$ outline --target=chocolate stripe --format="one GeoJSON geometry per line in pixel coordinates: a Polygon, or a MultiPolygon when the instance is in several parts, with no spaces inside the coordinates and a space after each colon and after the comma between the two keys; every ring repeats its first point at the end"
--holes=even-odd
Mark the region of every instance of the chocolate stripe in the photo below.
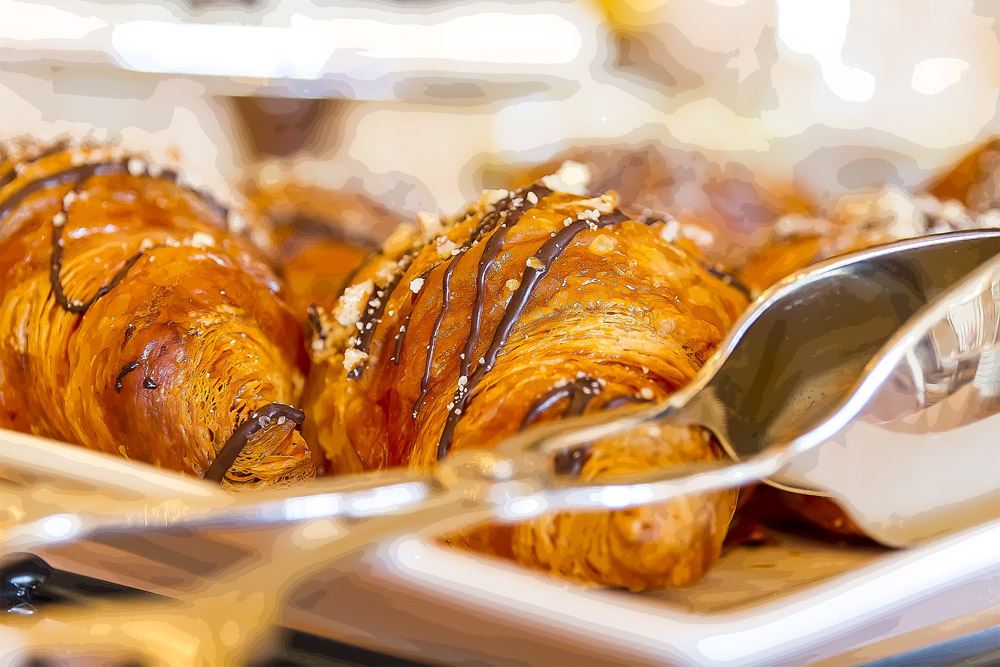
{"type": "MultiPolygon", "coordinates": [[[[425,245],[410,251],[404,259],[409,260],[399,269],[388,287],[384,296],[380,296],[381,302],[377,314],[366,311],[362,319],[362,329],[355,349],[369,354],[373,337],[378,324],[381,320],[381,315],[389,298],[410,265],[425,245]],[[368,322],[373,322],[372,326],[368,328],[368,322]]],[[[470,235],[469,239],[463,244],[458,253],[445,260],[451,263],[472,246],[479,242],[484,234],[491,230],[501,210],[511,202],[513,194],[498,204],[494,211],[483,219],[470,235]]],[[[363,361],[348,373],[348,379],[357,380],[367,365],[363,361]]],[[[459,225],[467,221],[475,211],[471,209],[455,226],[459,225]]],[[[398,359],[401,346],[398,339],[394,358],[398,359]]],[[[436,264],[421,275],[427,275],[441,264],[436,264]]],[[[348,287],[351,281],[345,283],[348,287]]]]}
{"type": "MultiPolygon", "coordinates": [[[[393,357],[390,359],[393,363],[398,365],[406,335],[408,330],[411,317],[415,309],[417,300],[424,291],[422,288],[419,293],[411,296],[409,312],[405,316],[403,325],[396,335],[394,340],[396,340],[393,357]]],[[[422,285],[428,278],[432,269],[428,269],[419,276],[422,285]]]]}
{"type": "Polygon", "coordinates": [[[78,183],[92,176],[127,173],[127,160],[119,160],[105,162],[72,166],[29,182],[21,188],[10,195],[7,199],[0,203],[0,220],[5,217],[28,197],[33,194],[50,187],[59,187],[71,183],[78,183]]]}
{"type": "MultiPolygon", "coordinates": [[[[480,339],[482,314],[485,306],[486,288],[486,277],[502,248],[506,238],[507,230],[518,222],[526,209],[519,208],[514,210],[508,220],[505,213],[501,215],[502,220],[496,230],[487,241],[479,261],[476,280],[476,289],[472,315],[470,321],[470,328],[461,358],[460,377],[468,378],[474,351],[480,339]]],[[[525,199],[528,193],[532,193],[539,200],[551,194],[551,190],[543,186],[534,186],[524,193],[525,199]]]]}
{"type": "Polygon", "coordinates": [[[613,225],[630,219],[618,209],[612,213],[599,217],[596,221],[588,220],[578,220],[564,227],[542,245],[534,256],[542,265],[541,269],[529,267],[525,270],[520,284],[507,306],[491,342],[479,365],[471,376],[465,388],[456,393],[455,404],[449,413],[437,449],[437,456],[439,460],[448,453],[455,428],[463,412],[469,396],[495,364],[498,355],[505,344],[513,328],[522,315],[537,285],[556,259],[560,256],[579,233],[590,226],[603,227],[613,225]]]}
{"type": "MultiPolygon", "coordinates": [[[[494,261],[502,246],[508,228],[517,223],[524,211],[523,206],[527,192],[522,190],[510,194],[498,202],[493,211],[484,217],[470,235],[459,251],[450,261],[443,277],[444,301],[435,321],[428,347],[428,356],[421,382],[421,391],[415,403],[412,415],[415,420],[427,394],[430,378],[434,351],[442,322],[449,304],[451,277],[458,262],[472,246],[482,240],[487,233],[494,232],[485,245],[484,250],[477,267],[476,292],[473,316],[464,351],[460,357],[460,377],[468,379],[468,372],[471,362],[471,350],[478,341],[481,315],[484,304],[485,286],[485,275],[490,264],[494,261]]],[[[456,397],[463,391],[461,383],[456,391],[456,397]]]]}
{"type": "Polygon", "coordinates": [[[435,349],[441,326],[448,309],[451,291],[451,279],[459,260],[464,256],[467,249],[463,248],[461,252],[452,258],[445,271],[442,278],[442,306],[436,317],[428,344],[424,373],[421,379],[421,392],[416,400],[411,414],[413,419],[417,418],[428,391],[432,368],[435,349]]]}
{"type": "MultiPolygon", "coordinates": [[[[16,191],[0,204],[0,220],[17,207],[30,195],[50,187],[57,187],[71,183],[79,183],[93,176],[129,173],[128,166],[130,159],[136,159],[127,157],[122,159],[74,165],[32,180],[16,191]]],[[[183,186],[182,189],[199,197],[219,216],[225,221],[229,212],[229,208],[204,189],[183,186]]],[[[154,177],[149,173],[147,164],[141,160],[143,164],[143,171],[141,175],[176,183],[179,175],[174,169],[164,169],[154,177]]]]}
{"type": "MultiPolygon", "coordinates": [[[[23,165],[30,164],[61,151],[65,149],[68,145],[66,141],[60,141],[29,158],[21,160],[17,162],[11,162],[9,170],[0,175],[0,190],[15,180],[17,176],[17,167],[23,165]]],[[[5,155],[4,159],[0,161],[7,160],[5,155]]]]}
{"type": "MultiPolygon", "coordinates": [[[[357,341],[355,348],[367,354],[369,353],[377,326],[381,321],[382,316],[391,297],[416,254],[412,251],[401,259],[402,265],[386,287],[375,291],[376,296],[379,300],[379,305],[373,308],[366,305],[364,313],[359,321],[360,330],[356,337],[357,341]]],[[[347,373],[348,379],[357,380],[367,365],[364,361],[347,373]]]]}
{"type": "Polygon", "coordinates": [[[302,424],[305,416],[302,411],[281,403],[271,403],[256,410],[232,434],[218,453],[204,475],[204,479],[211,481],[221,482],[226,474],[231,468],[253,435],[270,424],[271,420],[284,418],[293,422],[298,425],[302,424]]]}
{"type": "Polygon", "coordinates": [[[586,376],[581,378],[577,378],[560,387],[554,387],[540,397],[531,407],[522,420],[520,429],[523,430],[535,422],[546,411],[560,401],[566,398],[570,400],[563,412],[562,417],[577,416],[582,414],[590,402],[601,390],[600,384],[593,378],[586,376]]]}
{"type": "MultiPolygon", "coordinates": [[[[62,229],[68,222],[68,206],[64,197],[57,216],[61,216],[62,221],[57,224],[54,218],[51,245],[49,275],[51,288],[55,299],[59,306],[70,313],[78,314],[86,312],[93,304],[121,282],[131,268],[143,255],[145,251],[141,250],[130,256],[109,282],[99,288],[92,298],[86,301],[69,300],[65,293],[60,277],[64,251],[64,244],[62,236],[62,229]]],[[[71,191],[74,195],[78,192],[89,176],[81,175],[71,191]]]]}
{"type": "Polygon", "coordinates": [[[120,393],[123,387],[124,377],[139,367],[139,362],[131,362],[124,365],[120,370],[116,377],[114,388],[116,393],[120,393]]]}
{"type": "Polygon", "coordinates": [[[612,409],[626,405],[641,403],[647,403],[651,402],[650,399],[646,399],[639,396],[627,395],[621,395],[612,398],[605,402],[601,407],[602,410],[612,409]]]}

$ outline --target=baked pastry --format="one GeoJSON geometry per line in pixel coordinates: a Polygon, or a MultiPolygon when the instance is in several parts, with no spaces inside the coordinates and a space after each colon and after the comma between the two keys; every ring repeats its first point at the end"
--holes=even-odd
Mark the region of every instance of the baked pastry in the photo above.
{"type": "MultiPolygon", "coordinates": [[[[402,226],[383,244],[382,253],[360,270],[332,312],[322,312],[312,348],[314,364],[306,406],[310,426],[337,473],[402,465],[426,469],[456,449],[489,447],[520,429],[565,416],[612,409],[625,403],[662,399],[692,379],[747,302],[740,290],[714,275],[700,260],[691,243],[674,241],[668,221],[633,221],[618,208],[614,193],[591,198],[574,193],[565,178],[549,177],[518,191],[489,191],[460,218],[449,221],[423,214],[417,226],[402,226]]],[[[693,584],[718,556],[736,500],[736,491],[728,490],[682,498],[658,505],[611,512],[563,513],[512,526],[484,526],[448,540],[575,580],[634,589],[693,584]]],[[[604,480],[682,463],[711,461],[724,454],[700,428],[652,426],[625,438],[602,441],[557,456],[556,471],[586,480],[604,480]]]]}
{"type": "Polygon", "coordinates": [[[781,217],[772,225],[769,243],[752,257],[740,273],[742,281],[756,291],[763,289],[796,270],[843,253],[876,245],[929,234],[1000,226],[1000,139],[993,139],[934,182],[926,193],[913,194],[891,185],[841,197],[828,214],[819,216],[789,214],[781,217]]]}
{"type": "Polygon", "coordinates": [[[54,146],[47,149],[19,143],[6,147],[0,159],[0,396],[0,425],[214,480],[234,488],[282,485],[314,477],[317,461],[295,426],[304,416],[296,407],[307,366],[300,325],[282,300],[282,290],[256,241],[268,241],[262,229],[201,191],[185,186],[177,174],[116,148],[54,146]]]}
{"type": "Polygon", "coordinates": [[[275,267],[283,282],[287,299],[298,317],[304,320],[312,304],[331,308],[349,279],[367,256],[376,250],[384,229],[401,220],[388,209],[364,196],[348,192],[337,192],[295,183],[278,182],[267,185],[258,182],[247,185],[247,197],[268,220],[276,243],[275,267]]]}

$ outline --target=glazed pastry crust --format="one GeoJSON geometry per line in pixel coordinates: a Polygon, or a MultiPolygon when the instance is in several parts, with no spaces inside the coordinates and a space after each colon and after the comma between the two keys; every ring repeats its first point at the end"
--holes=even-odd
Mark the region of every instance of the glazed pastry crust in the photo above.
{"type": "Polygon", "coordinates": [[[276,245],[274,262],[281,276],[286,296],[297,317],[304,322],[310,305],[316,304],[328,309],[334,305],[339,294],[366,257],[376,250],[383,229],[401,220],[397,214],[364,196],[347,192],[336,192],[291,182],[279,182],[266,185],[251,183],[245,187],[247,197],[268,220],[276,245]]]}
{"type": "MultiPolygon", "coordinates": [[[[305,358],[300,326],[284,304],[280,287],[258,245],[261,229],[235,218],[209,197],[179,183],[174,176],[109,148],[76,148],[49,154],[23,147],[0,164],[4,185],[0,191],[0,281],[0,426],[79,444],[106,453],[202,476],[232,433],[257,409],[273,402],[296,403],[304,383],[305,358]],[[82,312],[71,312],[58,303],[50,274],[54,235],[61,240],[63,257],[57,278],[70,303],[82,304],[94,298],[117,272],[124,277],[82,312]],[[85,164],[105,164],[98,172],[76,180],[66,175],[85,164]]],[[[315,476],[313,456],[291,421],[276,419],[254,434],[224,478],[227,485],[241,488],[286,484],[315,476]]]]}
{"type": "MultiPolygon", "coordinates": [[[[614,195],[590,198],[534,186],[531,193],[489,193],[459,221],[400,228],[387,242],[381,256],[360,271],[334,311],[323,316],[323,328],[312,347],[317,369],[312,376],[307,408],[316,437],[340,472],[405,465],[421,468],[433,466],[443,451],[489,447],[515,432],[530,412],[535,423],[559,418],[582,395],[586,414],[619,397],[659,400],[691,380],[747,302],[741,292],[712,275],[692,251],[665,239],[665,223],[642,224],[619,213],[614,195]],[[508,209],[502,244],[490,243],[490,233],[468,245],[489,215],[508,209]],[[542,410],[534,410],[542,397],[574,382],[590,383],[590,393],[563,397],[542,410]],[[546,247],[574,224],[564,250],[546,262],[546,247]],[[353,321],[351,316],[367,308],[376,311],[370,320],[353,321]],[[523,288],[540,266],[546,267],[532,290],[523,288]],[[479,317],[480,334],[470,337],[470,325],[479,317]],[[510,333],[495,345],[504,323],[510,333]],[[492,249],[495,261],[479,262],[492,249]],[[397,335],[406,333],[396,355],[397,335]]],[[[566,513],[513,527],[489,526],[451,540],[578,580],[633,589],[694,583],[717,557],[736,501],[736,491],[724,491],[633,510],[595,513],[566,513]]],[[[685,462],[710,461],[722,456],[716,445],[697,430],[664,427],[619,441],[593,443],[575,473],[588,480],[602,480],[685,462]]]]}

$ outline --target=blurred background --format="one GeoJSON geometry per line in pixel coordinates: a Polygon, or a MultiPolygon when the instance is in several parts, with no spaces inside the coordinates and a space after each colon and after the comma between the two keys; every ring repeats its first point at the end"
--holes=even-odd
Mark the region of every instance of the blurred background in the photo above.
{"type": "Polygon", "coordinates": [[[0,136],[81,134],[116,140],[178,157],[216,190],[237,187],[254,195],[297,186],[296,199],[333,210],[340,226],[364,235],[382,236],[394,222],[422,210],[454,213],[485,187],[509,187],[570,157],[591,165],[598,185],[618,188],[627,202],[706,221],[733,245],[743,245],[755,229],[786,211],[821,211],[840,195],[863,187],[896,184],[915,191],[991,136],[1000,134],[1000,3],[990,0],[536,0],[523,2],[406,0],[312,3],[307,0],[165,0],[155,3],[0,0],[0,136]],[[316,189],[333,198],[317,205],[316,189]]]}

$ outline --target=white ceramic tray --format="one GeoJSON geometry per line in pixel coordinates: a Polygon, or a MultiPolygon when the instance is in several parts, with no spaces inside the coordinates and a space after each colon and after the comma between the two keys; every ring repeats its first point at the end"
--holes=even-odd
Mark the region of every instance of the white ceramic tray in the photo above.
{"type": "MultiPolygon", "coordinates": [[[[451,664],[589,664],[792,665],[827,659],[829,664],[852,664],[1000,623],[1000,520],[905,551],[834,544],[783,534],[778,545],[731,548],[697,587],[647,594],[590,589],[539,576],[513,565],[442,548],[409,535],[365,546],[324,564],[321,550],[350,526],[316,519],[293,526],[228,525],[194,528],[147,529],[97,535],[84,541],[52,545],[32,551],[55,567],[174,597],[196,597],[231,568],[258,561],[262,590],[279,590],[265,604],[280,625],[418,660],[451,664]],[[286,563],[296,563],[296,549],[305,553],[303,569],[267,565],[264,556],[280,543],[293,551],[280,553],[286,563]]],[[[114,498],[134,497],[139,489],[148,498],[170,497],[180,505],[221,491],[193,479],[20,434],[0,430],[0,460],[37,458],[50,461],[30,483],[33,501],[45,504],[44,488],[80,489],[114,498]],[[62,466],[67,471],[62,481],[51,471],[62,466]]],[[[11,651],[38,638],[36,634],[0,628],[0,645],[11,651]]],[[[222,632],[230,608],[214,608],[209,634],[222,632]]],[[[16,494],[0,486],[0,498],[10,505],[16,494]]],[[[248,590],[237,593],[250,605],[258,592],[248,590]]],[[[68,517],[77,508],[64,506],[68,517]]]]}

